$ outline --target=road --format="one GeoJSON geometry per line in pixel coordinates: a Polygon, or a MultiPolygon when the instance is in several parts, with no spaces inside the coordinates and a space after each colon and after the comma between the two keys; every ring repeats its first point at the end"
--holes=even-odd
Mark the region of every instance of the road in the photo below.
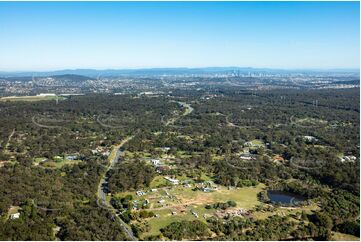
{"type": "Polygon", "coordinates": [[[8,140],[8,142],[6,143],[4,151],[6,152],[4,153],[10,153],[8,150],[8,148],[10,144],[12,138],[15,133],[15,128],[11,131],[13,132],[9,135],[8,140]]]}
{"type": "Polygon", "coordinates": [[[168,126],[175,123],[176,121],[182,117],[186,116],[193,112],[194,108],[192,107],[191,106],[191,105],[184,102],[176,102],[183,107],[187,108],[186,109],[183,114],[176,117],[172,118],[164,124],[166,125],[164,126],[168,126]]]}
{"type": "Polygon", "coordinates": [[[137,240],[137,238],[133,235],[132,231],[126,223],[116,214],[116,210],[112,207],[109,201],[107,200],[106,195],[107,191],[104,190],[107,189],[107,183],[109,171],[113,168],[115,164],[119,162],[121,157],[124,153],[125,152],[120,150],[124,145],[126,143],[134,137],[130,136],[125,139],[119,144],[113,147],[112,151],[109,157],[109,163],[105,171],[102,176],[98,186],[97,197],[97,202],[99,206],[107,209],[112,212],[113,216],[114,219],[118,221],[124,232],[128,237],[131,240],[137,240]]]}

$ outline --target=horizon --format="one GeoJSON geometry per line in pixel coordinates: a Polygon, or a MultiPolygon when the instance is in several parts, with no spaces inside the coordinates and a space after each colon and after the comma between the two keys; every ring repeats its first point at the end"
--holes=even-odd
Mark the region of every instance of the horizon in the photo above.
{"type": "Polygon", "coordinates": [[[70,69],[143,69],[166,68],[246,67],[288,70],[296,70],[359,69],[360,61],[360,41],[359,2],[0,2],[0,28],[3,29],[0,40],[0,71],[5,72],[40,72],[70,69]]]}
{"type": "Polygon", "coordinates": [[[100,71],[98,72],[107,71],[126,71],[135,70],[133,71],[142,70],[183,70],[210,69],[214,68],[215,69],[219,69],[223,71],[226,69],[240,70],[245,69],[253,69],[256,71],[294,71],[327,72],[360,72],[360,68],[277,68],[263,67],[241,66],[204,66],[200,67],[184,66],[177,66],[173,67],[147,67],[141,68],[143,67],[123,68],[106,68],[102,69],[98,68],[71,68],[55,69],[33,70],[17,70],[9,71],[0,69],[0,73],[19,74],[25,73],[25,74],[33,72],[34,73],[45,73],[73,71],[100,71]]]}

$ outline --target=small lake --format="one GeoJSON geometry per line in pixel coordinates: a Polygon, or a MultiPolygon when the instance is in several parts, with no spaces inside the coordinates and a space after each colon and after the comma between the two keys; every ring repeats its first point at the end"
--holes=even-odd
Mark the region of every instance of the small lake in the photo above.
{"type": "Polygon", "coordinates": [[[274,190],[271,190],[267,191],[268,196],[272,204],[273,203],[278,203],[287,206],[298,205],[296,204],[305,200],[305,198],[299,195],[294,194],[287,192],[274,190]]]}

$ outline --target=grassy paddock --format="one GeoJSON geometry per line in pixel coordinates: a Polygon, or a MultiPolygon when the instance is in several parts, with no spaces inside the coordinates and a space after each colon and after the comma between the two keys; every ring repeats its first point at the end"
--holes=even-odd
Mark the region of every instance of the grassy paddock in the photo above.
{"type": "Polygon", "coordinates": [[[26,102],[39,101],[43,101],[56,100],[58,97],[58,100],[63,100],[66,98],[59,96],[11,96],[9,97],[4,97],[0,98],[0,101],[5,101],[3,102],[10,101],[21,101],[26,102]]]}

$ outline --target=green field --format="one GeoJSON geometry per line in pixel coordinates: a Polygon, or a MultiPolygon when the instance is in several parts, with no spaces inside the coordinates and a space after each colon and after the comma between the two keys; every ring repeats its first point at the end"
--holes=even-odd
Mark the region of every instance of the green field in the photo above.
{"type": "Polygon", "coordinates": [[[73,165],[82,162],[81,160],[71,160],[59,159],[55,159],[55,161],[49,160],[47,160],[42,163],[41,163],[43,159],[46,159],[43,157],[39,157],[41,158],[35,158],[33,164],[33,165],[38,166],[43,168],[58,169],[59,169],[66,165],[73,165]]]}
{"type": "Polygon", "coordinates": [[[37,101],[41,101],[56,100],[58,97],[58,100],[64,100],[65,98],[61,96],[11,96],[7,97],[4,97],[0,98],[0,101],[21,101],[26,102],[37,101]]]}
{"type": "Polygon", "coordinates": [[[337,241],[360,241],[360,238],[352,235],[336,232],[333,232],[332,239],[332,240],[337,241]]]}

